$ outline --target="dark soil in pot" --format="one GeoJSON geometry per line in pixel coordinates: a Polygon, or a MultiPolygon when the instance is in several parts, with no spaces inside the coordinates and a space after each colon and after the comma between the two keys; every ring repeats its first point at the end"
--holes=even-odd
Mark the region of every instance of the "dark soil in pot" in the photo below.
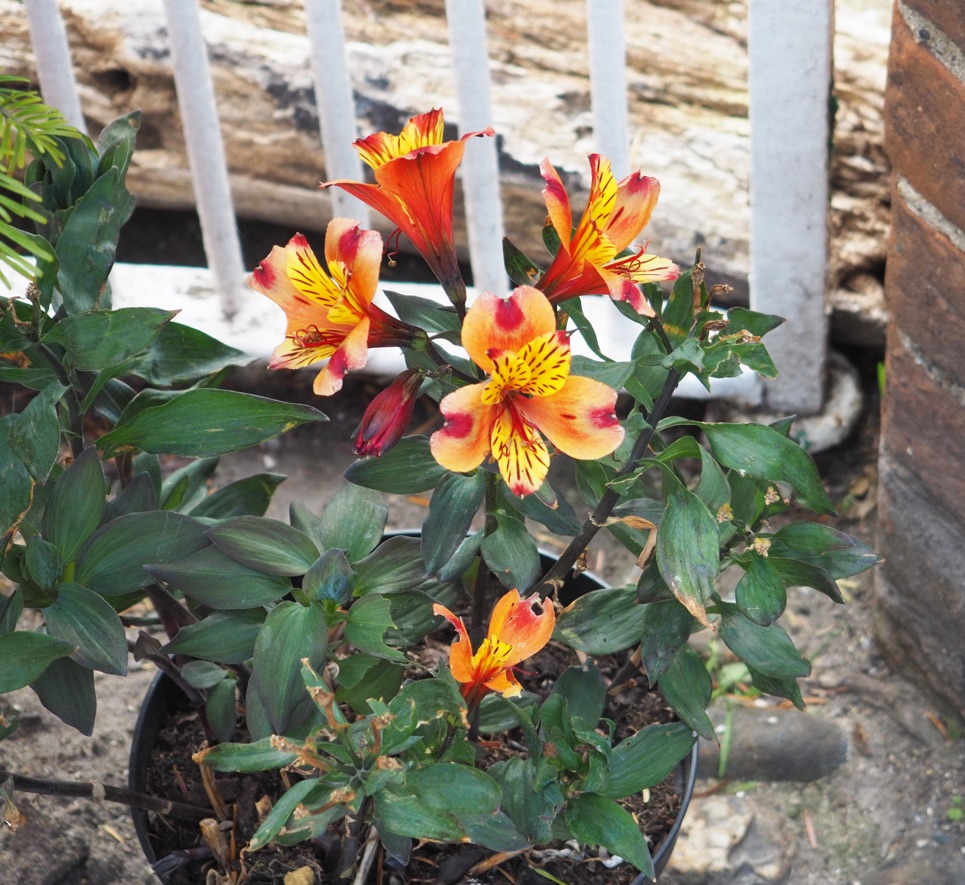
{"type": "MultiPolygon", "coordinates": [[[[181,691],[169,678],[160,675],[151,686],[138,724],[131,760],[131,788],[207,808],[209,804],[198,767],[191,758],[206,738],[199,714],[189,709],[181,691]]],[[[200,835],[198,825],[134,809],[135,827],[146,855],[166,885],[197,885],[205,882],[205,869],[219,867],[200,835]]],[[[626,885],[639,877],[637,871],[626,862],[610,870],[600,861],[533,852],[509,859],[488,871],[474,871],[471,878],[478,882],[506,883],[500,867],[519,885],[545,885],[546,879],[531,870],[540,866],[569,885],[626,885]]],[[[696,769],[695,758],[692,754],[660,785],[627,804],[649,837],[657,874],[661,871],[672,851],[683,810],[689,801],[696,769]]],[[[382,870],[382,885],[423,882],[453,883],[463,880],[472,868],[485,862],[493,853],[476,847],[425,844],[403,871],[376,860],[375,870],[382,870]]],[[[217,774],[217,790],[232,810],[232,821],[225,827],[227,844],[241,848],[259,826],[258,800],[277,797],[285,789],[277,771],[257,775],[217,774]]],[[[332,868],[326,862],[326,845],[303,844],[289,848],[267,847],[245,859],[246,884],[282,883],[286,873],[306,866],[316,873],[316,882],[334,882],[332,868]]],[[[672,715],[657,692],[634,685],[616,699],[618,706],[628,710],[622,729],[628,733],[654,723],[671,721],[672,715]]],[[[520,677],[524,683],[550,685],[553,673],[558,672],[560,651],[572,655],[571,651],[552,645],[526,663],[526,674],[520,677]]],[[[567,845],[553,846],[557,852],[566,852],[567,845]]],[[[501,747],[491,747],[495,762],[501,747]]]]}
{"type": "MultiPolygon", "coordinates": [[[[231,820],[222,824],[229,863],[219,864],[201,836],[198,825],[134,809],[134,824],[143,850],[165,885],[211,885],[206,876],[208,870],[244,872],[244,876],[214,879],[216,885],[283,883],[286,873],[307,867],[319,883],[352,882],[335,876],[340,835],[288,848],[266,847],[238,862],[238,856],[272,803],[286,788],[278,771],[252,775],[216,773],[216,789],[231,811],[231,820]]],[[[640,885],[647,881],[626,861],[609,868],[590,848],[583,855],[575,854],[571,846],[560,844],[494,862],[493,852],[476,846],[426,843],[414,851],[409,865],[401,869],[392,866],[379,847],[369,882],[390,885],[431,882],[449,884],[463,881],[497,885],[545,885],[547,879],[534,871],[541,868],[567,885],[640,885]]],[[[210,805],[198,765],[191,760],[206,738],[201,718],[172,680],[160,675],[150,688],[135,733],[130,766],[131,789],[206,807],[210,805]]],[[[624,801],[648,838],[657,875],[661,872],[671,854],[696,775],[696,746],[661,785],[624,801]]],[[[609,699],[604,715],[617,723],[617,739],[622,739],[649,725],[673,721],[673,712],[643,676],[629,681],[609,699]]],[[[544,697],[565,668],[578,662],[578,655],[567,647],[553,642],[523,664],[517,675],[526,690],[544,697]]],[[[449,654],[449,636],[433,633],[416,653],[423,672],[436,670],[449,654]]],[[[523,739],[511,733],[481,737],[486,753],[481,766],[518,751],[523,739]]],[[[564,603],[601,584],[590,575],[582,575],[565,588],[564,603]]],[[[622,661],[614,657],[594,660],[608,684],[622,661]]]]}

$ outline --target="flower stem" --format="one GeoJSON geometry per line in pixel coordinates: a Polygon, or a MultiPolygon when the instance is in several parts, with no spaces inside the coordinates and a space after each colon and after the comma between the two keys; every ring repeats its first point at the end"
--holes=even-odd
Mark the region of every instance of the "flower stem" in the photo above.
{"type": "Polygon", "coordinates": [[[51,780],[27,777],[0,770],[0,783],[12,781],[14,791],[68,797],[76,797],[110,801],[151,811],[168,816],[186,820],[200,821],[213,816],[212,810],[148,795],[106,784],[88,782],[51,780]]]}
{"type": "MultiPolygon", "coordinates": [[[[543,576],[535,588],[542,596],[550,595],[562,582],[595,535],[603,525],[619,500],[620,494],[611,488],[601,498],[596,508],[584,523],[580,531],[570,542],[558,559],[543,576]]],[[[613,479],[618,479],[633,472],[646,452],[655,434],[658,423],[662,420],[681,378],[679,370],[671,367],[661,391],[648,417],[648,426],[638,437],[628,458],[613,479]]]]}

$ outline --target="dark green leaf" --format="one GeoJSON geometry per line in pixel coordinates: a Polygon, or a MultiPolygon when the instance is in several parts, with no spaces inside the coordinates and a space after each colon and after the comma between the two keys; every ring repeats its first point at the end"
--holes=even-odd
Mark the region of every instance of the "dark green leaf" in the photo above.
{"type": "Polygon", "coordinates": [[[450,332],[459,332],[461,326],[458,315],[453,307],[428,298],[385,290],[385,295],[401,320],[430,334],[450,332]]]}
{"type": "Polygon", "coordinates": [[[94,448],[87,448],[58,479],[45,509],[41,525],[44,537],[60,549],[65,561],[70,562],[75,558],[82,545],[98,527],[104,507],[108,486],[100,461],[94,448]]]}
{"type": "Polygon", "coordinates": [[[356,485],[392,494],[413,494],[433,488],[447,471],[436,462],[430,451],[428,438],[423,436],[407,436],[381,456],[356,460],[345,473],[345,478],[356,485]]]}
{"type": "Polygon", "coordinates": [[[879,558],[869,547],[859,540],[829,526],[807,522],[798,522],[785,525],[773,536],[770,552],[774,556],[797,560],[823,569],[834,579],[848,577],[864,571],[877,563],[879,558]]]}
{"type": "Polygon", "coordinates": [[[31,505],[34,482],[21,460],[14,452],[12,446],[8,444],[8,435],[16,419],[15,414],[0,418],[0,538],[20,523],[21,519],[31,505]]]}
{"type": "Polygon", "coordinates": [[[803,712],[805,707],[799,684],[794,677],[780,677],[766,676],[748,665],[749,671],[753,685],[763,693],[785,698],[791,701],[797,709],[803,712]]]}
{"type": "Polygon", "coordinates": [[[208,530],[207,537],[221,550],[237,562],[267,574],[288,576],[303,575],[318,558],[319,552],[315,545],[303,532],[279,521],[256,516],[241,516],[222,523],[208,530]]]}
{"type": "Polygon", "coordinates": [[[49,634],[77,647],[71,658],[84,667],[116,675],[127,675],[127,643],[124,629],[116,612],[105,599],[92,590],[75,583],[68,582],[58,585],[56,602],[44,609],[49,634]]]}
{"type": "Polygon", "coordinates": [[[296,707],[308,696],[301,673],[300,660],[307,658],[311,667],[318,668],[325,663],[327,644],[326,640],[328,627],[323,608],[318,605],[304,606],[291,602],[281,602],[269,613],[256,640],[252,665],[252,683],[266,709],[268,717],[276,733],[283,734],[296,707]]]}
{"type": "Polygon", "coordinates": [[[680,719],[707,740],[717,741],[713,724],[706,713],[706,708],[711,698],[713,687],[711,678],[703,661],[695,651],[686,646],[681,648],[660,677],[659,682],[660,691],[680,719]]]}
{"type": "Polygon", "coordinates": [[[31,683],[39,677],[53,661],[70,655],[74,650],[74,646],[70,643],[46,634],[22,631],[17,631],[0,636],[0,695],[17,690],[31,683]]]}
{"type": "Polygon", "coordinates": [[[716,515],[724,505],[730,503],[731,491],[723,472],[717,462],[702,446],[700,450],[701,466],[700,478],[694,492],[707,506],[711,513],[716,515]]]}
{"type": "Polygon", "coordinates": [[[610,758],[610,783],[604,792],[609,798],[618,799],[628,796],[659,784],[692,749],[695,738],[690,727],[680,722],[648,726],[615,746],[610,758]]]}
{"type": "Polygon", "coordinates": [[[345,550],[350,562],[355,562],[371,553],[382,538],[388,514],[388,509],[381,494],[351,483],[342,485],[322,513],[319,521],[320,551],[335,548],[345,550]]]}
{"type": "Polygon", "coordinates": [[[570,666],[561,675],[553,687],[553,692],[562,696],[566,701],[569,714],[574,719],[579,718],[592,728],[595,728],[602,714],[606,701],[606,686],[600,673],[591,660],[587,660],[581,666],[570,666]]]}
{"type": "Polygon", "coordinates": [[[188,326],[171,322],[164,325],[146,353],[131,369],[131,373],[157,386],[171,386],[190,383],[198,378],[214,374],[229,366],[244,364],[249,358],[241,351],[222,343],[203,332],[188,326]]]}
{"type": "Polygon", "coordinates": [[[392,620],[390,602],[386,596],[379,594],[370,594],[359,599],[350,607],[346,621],[345,638],[361,651],[379,658],[405,663],[407,659],[401,652],[386,645],[384,639],[386,631],[396,626],[392,620]]]}
{"type": "Polygon", "coordinates": [[[249,447],[273,438],[304,423],[328,420],[323,414],[312,407],[295,403],[285,403],[234,391],[205,388],[186,390],[163,403],[139,410],[136,405],[139,397],[135,398],[114,429],[100,438],[97,443],[106,456],[133,449],[157,453],[167,453],[195,457],[221,455],[249,447]],[[127,418],[129,409],[133,415],[127,418]]]}
{"type": "Polygon", "coordinates": [[[529,589],[539,578],[541,571],[539,556],[537,548],[523,521],[505,514],[495,514],[496,530],[482,538],[481,549],[484,560],[497,579],[508,589],[517,589],[522,593],[529,589]]]}
{"type": "Polygon", "coordinates": [[[719,635],[728,647],[745,663],[765,676],[777,678],[795,678],[810,675],[810,665],[800,654],[784,630],[777,623],[766,627],[756,624],[744,615],[734,604],[720,602],[721,618],[719,635]]]}
{"type": "Polygon", "coordinates": [[[205,526],[192,518],[170,511],[143,511],[121,516],[98,529],[84,546],[77,558],[75,578],[78,582],[104,596],[118,596],[146,587],[154,578],[144,568],[150,564],[156,566],[182,560],[210,544],[204,536],[205,526]]]}
{"type": "Polygon", "coordinates": [[[233,736],[235,731],[236,711],[236,680],[232,678],[223,678],[209,690],[205,705],[205,712],[208,723],[216,740],[221,741],[229,741],[233,736]]]}
{"type": "Polygon", "coordinates": [[[347,603],[351,595],[354,572],[346,557],[345,552],[339,549],[332,549],[325,552],[309,569],[305,574],[302,583],[302,592],[308,600],[313,602],[326,600],[332,600],[339,604],[347,603]]]}
{"type": "MultiPolygon", "coordinates": [[[[160,495],[161,507],[166,510],[179,510],[186,512],[204,500],[209,493],[208,481],[218,465],[220,458],[212,457],[194,460],[166,475],[160,485],[160,495]]],[[[152,456],[142,453],[137,458],[147,458],[152,456]]]]}
{"type": "Polygon", "coordinates": [[[226,678],[226,670],[217,664],[207,661],[187,661],[181,665],[180,672],[182,677],[189,686],[202,690],[208,690],[226,678]]]}
{"type": "Polygon", "coordinates": [[[202,751],[203,764],[215,771],[249,773],[283,768],[295,761],[296,753],[279,750],[272,746],[270,737],[252,743],[222,743],[202,751]]]}
{"type": "Polygon", "coordinates": [[[705,607],[714,590],[714,583],[719,571],[720,557],[718,523],[701,499],[689,491],[678,489],[670,496],[658,531],[656,546],[656,561],[662,577],[684,607],[703,624],[708,624],[705,607]]]}
{"type": "Polygon", "coordinates": [[[438,482],[431,499],[428,514],[423,523],[421,538],[421,548],[427,573],[435,574],[448,563],[465,539],[474,516],[483,502],[486,486],[486,476],[480,470],[468,475],[447,474],[438,482]]]}
{"type": "Polygon", "coordinates": [[[296,809],[303,803],[310,801],[313,793],[323,794],[329,792],[331,788],[323,781],[314,778],[310,778],[293,784],[273,806],[251,839],[247,851],[255,851],[267,844],[280,832],[296,809]]]}
{"type": "Polygon", "coordinates": [[[140,126],[141,115],[140,111],[133,111],[114,120],[103,129],[97,140],[97,151],[99,155],[97,174],[101,174],[116,166],[121,182],[125,178],[132,156],[137,132],[140,126]]]}
{"type": "Polygon", "coordinates": [[[834,507],[822,484],[820,476],[812,459],[798,444],[786,438],[772,428],[758,424],[702,423],[698,424],[704,430],[715,456],[722,465],[759,479],[784,482],[791,486],[802,506],[822,514],[834,514],[834,507]]]}
{"type": "Polygon", "coordinates": [[[691,271],[684,271],[675,282],[671,294],[662,311],[662,321],[665,332],[674,346],[678,346],[687,339],[694,321],[695,303],[694,284],[691,271]]]}
{"type": "Polygon", "coordinates": [[[674,598],[663,602],[655,602],[644,606],[644,617],[640,640],[643,664],[651,684],[656,684],[681,648],[687,643],[695,623],[693,615],[674,598]]]}
{"type": "Polygon", "coordinates": [[[60,427],[55,406],[68,389],[59,383],[51,383],[32,399],[11,424],[8,439],[13,452],[23,463],[33,478],[40,482],[46,480],[59,455],[61,439],[60,427]]]}
{"type": "Polygon", "coordinates": [[[616,802],[598,794],[588,792],[571,797],[565,805],[565,822],[577,840],[586,845],[601,845],[611,853],[624,858],[648,877],[653,878],[653,866],[646,840],[639,825],[630,813],[616,802]]]}
{"type": "Polygon", "coordinates": [[[59,262],[58,283],[68,314],[75,314],[100,307],[110,307],[102,297],[110,270],[114,262],[117,241],[121,225],[129,218],[134,206],[134,199],[121,183],[118,170],[112,169],[99,177],[74,206],[55,247],[59,262]]]}
{"type": "Polygon", "coordinates": [[[554,636],[576,650],[599,656],[614,653],[628,648],[639,642],[646,608],[636,603],[636,592],[634,588],[604,588],[582,595],[571,604],[564,608],[557,619],[554,636]]]}
{"type": "Polygon", "coordinates": [[[252,657],[256,639],[266,616],[265,609],[259,607],[232,611],[216,611],[197,623],[182,627],[171,641],[160,650],[166,654],[176,653],[229,665],[241,663],[252,657]]]}
{"type": "Polygon", "coordinates": [[[749,332],[752,336],[761,337],[785,322],[783,318],[738,307],[728,309],[726,317],[729,324],[727,334],[734,334],[742,330],[749,332]]]}
{"type": "Polygon", "coordinates": [[[617,391],[621,390],[632,373],[634,366],[632,362],[601,361],[592,360],[584,356],[576,355],[572,357],[571,374],[588,377],[598,381],[617,391]]]}
{"type": "Polygon", "coordinates": [[[811,587],[823,593],[837,603],[845,603],[837,584],[824,569],[812,564],[792,559],[785,559],[769,554],[769,560],[780,576],[786,588],[795,587],[811,587]]]}
{"type": "Polygon", "coordinates": [[[215,609],[237,610],[250,608],[275,602],[291,592],[292,586],[290,580],[282,576],[267,575],[244,566],[236,562],[212,545],[201,549],[185,558],[164,564],[146,566],[147,571],[156,579],[169,583],[196,601],[215,609]]]}
{"type": "Polygon", "coordinates": [[[513,500],[514,505],[525,517],[538,521],[554,534],[572,536],[579,532],[581,524],[572,506],[563,494],[559,492],[553,479],[549,478],[535,493],[513,500]]]}
{"type": "Polygon", "coordinates": [[[37,534],[28,539],[23,562],[23,566],[26,574],[33,583],[42,590],[51,591],[60,580],[65,566],[64,560],[58,548],[46,541],[37,534]]]}
{"type": "Polygon", "coordinates": [[[268,508],[275,490],[286,477],[281,474],[262,473],[248,476],[230,483],[216,490],[190,509],[190,513],[193,517],[212,519],[223,519],[247,515],[256,517],[263,515],[268,508]]]}
{"type": "Polygon", "coordinates": [[[94,310],[65,317],[55,324],[42,340],[46,344],[54,343],[63,346],[74,367],[82,371],[98,371],[116,366],[147,349],[163,325],[169,322],[176,312],[152,308],[124,308],[115,310],[94,310]]]}
{"type": "Polygon", "coordinates": [[[520,250],[506,237],[502,240],[504,264],[507,274],[513,283],[518,286],[534,286],[541,275],[540,269],[520,250]]]}
{"type": "Polygon", "coordinates": [[[784,583],[778,570],[770,560],[753,551],[749,551],[744,574],[739,581],[736,588],[736,602],[739,609],[755,623],[765,627],[777,620],[783,612],[786,604],[786,592],[784,583]]]}
{"type": "Polygon", "coordinates": [[[23,592],[20,587],[16,587],[11,590],[5,589],[0,592],[0,636],[15,631],[24,607],[23,598],[23,592]]]}
{"type": "Polygon", "coordinates": [[[419,537],[390,537],[365,558],[355,563],[354,595],[361,596],[371,593],[382,594],[414,589],[424,582],[427,577],[422,557],[419,537]]]}
{"type": "Polygon", "coordinates": [[[149,511],[157,509],[157,498],[153,478],[146,472],[141,472],[136,474],[117,496],[108,502],[103,513],[101,522],[102,526],[118,518],[132,513],[149,511]]]}
{"type": "Polygon", "coordinates": [[[403,667],[387,660],[358,652],[339,661],[338,688],[336,695],[336,700],[347,705],[360,715],[366,715],[372,712],[368,702],[371,698],[388,701],[395,697],[402,683],[405,672],[403,667]]]}
{"type": "Polygon", "coordinates": [[[31,683],[31,688],[35,691],[43,706],[65,723],[87,736],[92,736],[96,713],[96,696],[93,671],[68,657],[53,660],[43,673],[31,683]]]}

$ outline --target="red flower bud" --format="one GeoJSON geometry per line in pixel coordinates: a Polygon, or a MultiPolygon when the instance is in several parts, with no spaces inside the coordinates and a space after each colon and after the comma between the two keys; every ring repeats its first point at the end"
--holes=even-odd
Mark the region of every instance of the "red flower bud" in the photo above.
{"type": "Polygon", "coordinates": [[[414,409],[423,377],[423,373],[415,368],[403,372],[385,389],[374,398],[366,409],[359,428],[355,448],[356,454],[364,456],[379,456],[396,444],[405,431],[414,409]]]}

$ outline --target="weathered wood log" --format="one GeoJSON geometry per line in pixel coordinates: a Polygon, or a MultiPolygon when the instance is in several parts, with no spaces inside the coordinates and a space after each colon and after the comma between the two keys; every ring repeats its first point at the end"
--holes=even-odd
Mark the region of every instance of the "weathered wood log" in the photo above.
{"type": "MultiPolygon", "coordinates": [[[[661,201],[648,230],[652,250],[686,264],[700,245],[714,280],[732,284],[735,298],[746,298],[748,257],[748,165],[746,7],[740,0],[654,0],[627,8],[628,93],[634,164],[662,181],[661,201]]],[[[331,214],[329,197],[317,187],[325,175],[302,3],[298,0],[203,0],[203,15],[237,214],[309,232],[321,231],[331,214]]],[[[499,141],[506,233],[535,258],[544,255],[538,233],[545,213],[537,164],[547,155],[577,191],[587,185],[586,154],[593,150],[583,4],[498,0],[487,4],[495,125],[499,141]]],[[[129,181],[142,206],[189,209],[194,203],[177,106],[161,4],[123,0],[64,0],[62,4],[89,129],[95,133],[114,117],[140,107],[144,118],[129,181]]],[[[838,104],[833,147],[832,248],[828,281],[833,294],[840,290],[855,320],[875,311],[880,292],[888,219],[887,164],[883,153],[880,117],[887,49],[887,16],[878,9],[854,11],[845,3],[837,18],[835,94],[838,104]]],[[[453,122],[457,119],[442,0],[368,0],[345,5],[344,17],[359,132],[397,129],[410,115],[442,104],[453,122]]],[[[19,0],[0,0],[0,69],[34,77],[29,39],[19,0]]],[[[880,326],[872,321],[859,335],[874,339],[880,326]]]]}

